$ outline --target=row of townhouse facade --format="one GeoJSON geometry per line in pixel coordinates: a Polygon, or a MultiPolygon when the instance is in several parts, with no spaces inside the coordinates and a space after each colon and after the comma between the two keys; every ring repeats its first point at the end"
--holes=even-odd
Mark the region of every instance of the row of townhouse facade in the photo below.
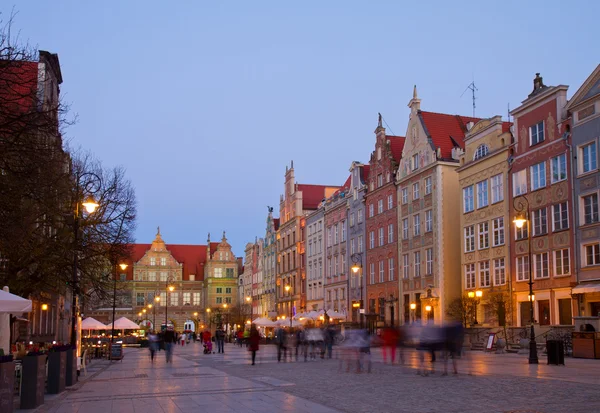
{"type": "MultiPolygon", "coordinates": [[[[533,90],[511,114],[514,122],[505,122],[500,115],[485,119],[423,111],[416,87],[408,104],[410,111],[405,137],[388,135],[380,117],[375,132],[375,144],[368,163],[352,162],[346,182],[340,186],[299,185],[294,182],[294,167],[286,168],[285,190],[280,200],[280,226],[273,229],[272,207],[267,218],[267,232],[276,238],[268,254],[276,257],[271,265],[275,280],[274,293],[267,306],[261,305],[261,316],[291,315],[312,310],[332,310],[346,315],[346,321],[367,322],[369,326],[400,325],[424,319],[439,324],[458,316],[467,324],[526,326],[531,322],[530,309],[534,306],[534,322],[543,325],[571,325],[575,316],[598,316],[600,311],[600,249],[598,149],[600,130],[600,69],[596,69],[569,101],[566,86],[546,86],[536,73],[533,90]],[[525,216],[527,225],[517,229],[514,219],[525,216]]],[[[257,287],[249,299],[257,300],[257,287]]]]}

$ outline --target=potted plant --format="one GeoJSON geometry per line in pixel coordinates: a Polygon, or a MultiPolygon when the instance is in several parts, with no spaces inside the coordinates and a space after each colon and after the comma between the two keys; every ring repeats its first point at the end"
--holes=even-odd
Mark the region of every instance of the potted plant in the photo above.
{"type": "Polygon", "coordinates": [[[49,394],[58,394],[65,390],[66,382],[67,356],[67,351],[71,346],[55,345],[49,349],[48,356],[48,372],[47,389],[49,394]]]}
{"type": "Polygon", "coordinates": [[[15,365],[12,355],[4,355],[2,349],[0,349],[2,354],[0,357],[0,411],[4,413],[13,413],[13,397],[14,387],[15,365]]]}
{"type": "Polygon", "coordinates": [[[46,354],[35,347],[22,358],[22,366],[21,401],[20,405],[21,409],[33,409],[44,403],[46,372],[45,364],[46,362],[46,354]]]}

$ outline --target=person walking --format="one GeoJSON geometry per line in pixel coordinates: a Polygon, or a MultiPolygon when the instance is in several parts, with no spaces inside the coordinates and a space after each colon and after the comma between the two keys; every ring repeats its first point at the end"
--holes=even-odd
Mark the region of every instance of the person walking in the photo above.
{"type": "Polygon", "coordinates": [[[176,339],[175,332],[172,326],[169,326],[165,332],[163,337],[165,345],[166,361],[167,363],[171,362],[172,364],[172,358],[173,346],[176,342],[176,339]]]}
{"type": "Polygon", "coordinates": [[[222,327],[218,327],[215,335],[217,344],[218,352],[219,353],[224,353],[224,345],[225,333],[222,327]]]}
{"type": "Polygon", "coordinates": [[[155,354],[158,348],[158,342],[159,338],[158,337],[154,331],[151,331],[149,335],[148,334],[149,343],[149,347],[151,356],[151,360],[153,363],[155,355],[155,354]]]}
{"type": "Polygon", "coordinates": [[[186,341],[186,334],[185,332],[181,334],[180,338],[181,346],[184,346],[186,341]]]}
{"type": "Polygon", "coordinates": [[[277,346],[278,351],[277,356],[278,362],[282,361],[281,360],[282,354],[283,352],[283,358],[285,363],[287,357],[286,338],[286,333],[284,329],[280,326],[276,331],[276,335],[275,339],[277,346]]]}
{"type": "Polygon", "coordinates": [[[251,351],[252,357],[252,365],[255,365],[256,353],[259,349],[259,345],[260,337],[259,333],[255,325],[252,325],[250,330],[249,337],[249,351],[251,351]]]}
{"type": "Polygon", "coordinates": [[[382,337],[383,345],[382,349],[383,357],[383,363],[386,364],[387,362],[388,351],[389,352],[391,364],[395,364],[396,352],[396,348],[398,344],[399,335],[397,330],[393,327],[387,327],[383,330],[382,337]]]}

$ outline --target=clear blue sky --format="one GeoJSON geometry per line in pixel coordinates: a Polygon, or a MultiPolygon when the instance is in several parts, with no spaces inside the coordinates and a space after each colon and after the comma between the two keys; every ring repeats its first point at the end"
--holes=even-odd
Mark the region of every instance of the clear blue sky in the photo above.
{"type": "MultiPolygon", "coordinates": [[[[485,117],[507,113],[507,105],[514,109],[531,91],[535,72],[541,72],[546,84],[567,84],[570,97],[599,62],[598,50],[600,1],[405,2],[401,1],[254,1],[52,1],[16,1],[15,29],[21,30],[21,37],[41,49],[59,53],[64,81],[61,92],[78,116],[78,123],[67,131],[71,146],[89,149],[108,166],[124,165],[135,187],[139,205],[137,243],[151,242],[159,224],[166,243],[205,243],[208,231],[217,239],[225,229],[236,254],[242,257],[245,244],[264,234],[268,204],[278,209],[286,165],[293,159],[299,183],[343,184],[352,160],[367,162],[373,147],[377,115],[380,111],[393,133],[404,136],[413,84],[417,84],[423,110],[471,115],[470,94],[461,95],[474,77],[478,89],[477,116],[485,117]]],[[[3,0],[0,10],[6,19],[13,5],[3,0]]]]}

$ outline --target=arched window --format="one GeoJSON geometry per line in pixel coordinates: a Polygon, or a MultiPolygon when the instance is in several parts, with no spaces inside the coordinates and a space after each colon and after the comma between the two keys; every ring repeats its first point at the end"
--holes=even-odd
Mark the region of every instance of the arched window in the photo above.
{"type": "Polygon", "coordinates": [[[474,160],[480,159],[488,154],[489,150],[488,146],[484,144],[482,144],[478,146],[474,155],[474,160]]]}

